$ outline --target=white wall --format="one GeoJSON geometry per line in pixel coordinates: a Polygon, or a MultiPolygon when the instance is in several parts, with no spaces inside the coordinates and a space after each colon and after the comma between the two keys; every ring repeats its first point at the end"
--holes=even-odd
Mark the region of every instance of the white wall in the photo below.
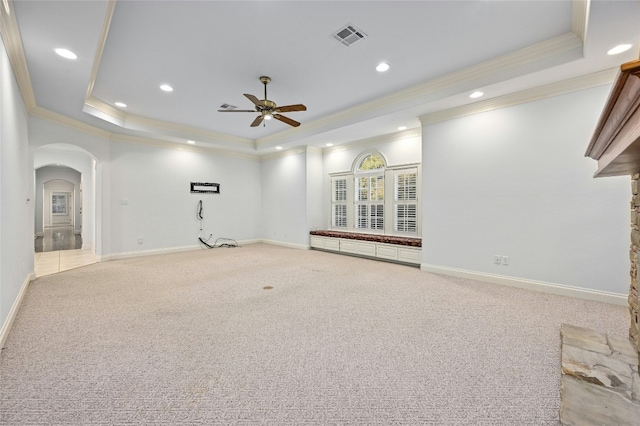
{"type": "Polygon", "coordinates": [[[423,127],[422,169],[423,265],[520,278],[623,294],[628,290],[629,209],[630,189],[629,177],[592,179],[597,163],[583,156],[609,91],[607,86],[429,125],[423,127]],[[492,258],[497,254],[509,256],[510,265],[495,265],[492,258]]]}
{"type": "Polygon", "coordinates": [[[29,154],[28,137],[28,115],[7,56],[4,44],[0,43],[0,206],[0,288],[0,327],[3,331],[0,335],[0,340],[6,337],[5,333],[11,320],[10,313],[19,297],[21,289],[25,288],[33,270],[34,249],[33,232],[33,171],[29,154]]]}
{"type": "Polygon", "coordinates": [[[323,170],[323,158],[321,149],[308,147],[307,151],[306,166],[306,191],[307,205],[306,209],[307,215],[307,228],[310,230],[324,229],[324,220],[323,209],[324,201],[322,197],[323,191],[323,185],[326,180],[323,170]]]}
{"type": "Polygon", "coordinates": [[[307,160],[307,151],[302,149],[289,152],[285,152],[273,158],[265,159],[262,163],[261,181],[262,191],[262,203],[261,207],[262,219],[262,238],[272,242],[293,246],[308,247],[309,235],[309,228],[307,222],[306,168],[307,160]]]}
{"type": "Polygon", "coordinates": [[[220,237],[242,240],[259,239],[261,219],[260,163],[256,160],[221,156],[193,151],[163,148],[151,145],[134,144],[112,141],[109,166],[111,192],[107,200],[110,209],[111,225],[111,253],[116,256],[142,251],[182,248],[198,246],[199,222],[196,217],[196,210],[199,199],[203,201],[204,213],[204,233],[213,235],[211,242],[220,237]],[[211,182],[220,184],[220,194],[190,194],[190,182],[211,182]],[[138,238],[143,238],[142,245],[137,242],[138,238]]]}
{"type": "Polygon", "coordinates": [[[74,230],[76,233],[80,233],[82,226],[82,220],[81,207],[82,203],[81,196],[81,173],[71,168],[65,167],[49,166],[46,166],[36,169],[35,197],[35,233],[42,236],[43,230],[43,226],[50,226],[48,223],[50,219],[49,211],[50,205],[48,198],[45,198],[45,183],[56,180],[63,180],[73,184],[73,203],[75,219],[74,230]],[[47,214],[43,215],[43,211],[47,211],[47,214]]]}

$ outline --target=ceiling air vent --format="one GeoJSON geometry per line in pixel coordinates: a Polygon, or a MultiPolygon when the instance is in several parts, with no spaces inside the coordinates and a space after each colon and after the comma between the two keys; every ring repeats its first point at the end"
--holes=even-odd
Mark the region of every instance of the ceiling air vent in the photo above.
{"type": "Polygon", "coordinates": [[[225,103],[218,108],[221,110],[232,110],[238,107],[225,103]]]}
{"type": "Polygon", "coordinates": [[[334,38],[339,41],[346,46],[349,46],[362,39],[368,36],[363,32],[352,25],[348,24],[336,31],[333,35],[334,38]]]}

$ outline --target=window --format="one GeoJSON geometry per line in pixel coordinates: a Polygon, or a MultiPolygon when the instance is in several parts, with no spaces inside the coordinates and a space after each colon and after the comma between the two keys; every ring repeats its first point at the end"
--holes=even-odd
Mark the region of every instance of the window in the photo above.
{"type": "Polygon", "coordinates": [[[347,178],[334,178],[332,181],[332,226],[338,228],[347,228],[347,178]]]}
{"type": "Polygon", "coordinates": [[[353,171],[332,175],[331,225],[333,229],[358,232],[415,236],[419,235],[418,183],[418,167],[414,165],[398,167],[389,167],[380,153],[366,153],[359,156],[354,163],[353,171]]]}
{"type": "Polygon", "coordinates": [[[67,193],[52,193],[51,206],[53,215],[67,215],[67,193]]]}
{"type": "Polygon", "coordinates": [[[417,230],[417,170],[405,170],[394,175],[394,230],[397,232],[404,232],[415,233],[417,230]]]}

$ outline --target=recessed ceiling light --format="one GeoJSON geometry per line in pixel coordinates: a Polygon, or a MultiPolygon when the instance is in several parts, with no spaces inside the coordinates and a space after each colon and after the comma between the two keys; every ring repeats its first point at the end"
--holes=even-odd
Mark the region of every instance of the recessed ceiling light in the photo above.
{"type": "Polygon", "coordinates": [[[187,143],[192,145],[195,144],[195,141],[191,140],[187,140],[187,143]]]}
{"type": "Polygon", "coordinates": [[[478,98],[484,95],[484,93],[480,91],[475,91],[468,96],[471,98],[478,98]]]}
{"type": "Polygon", "coordinates": [[[407,129],[407,127],[405,126],[401,126],[397,128],[399,129],[397,130],[402,131],[407,129]]]}
{"type": "Polygon", "coordinates": [[[118,107],[124,108],[128,106],[125,103],[121,102],[115,102],[115,105],[118,107]]]}
{"type": "Polygon", "coordinates": [[[276,146],[275,149],[277,150],[281,150],[284,148],[281,146],[276,146]]]}
{"type": "Polygon", "coordinates": [[[160,87],[161,90],[168,92],[172,92],[173,90],[173,89],[170,85],[166,84],[162,84],[160,87]]]}
{"type": "Polygon", "coordinates": [[[383,72],[387,71],[390,67],[388,63],[382,62],[376,66],[376,70],[379,72],[383,72]]]}
{"type": "Polygon", "coordinates": [[[77,55],[73,52],[65,48],[56,48],[55,51],[58,55],[68,59],[77,59],[77,55]]]}
{"type": "Polygon", "coordinates": [[[332,147],[333,145],[333,143],[327,143],[326,146],[328,147],[332,147]]]}
{"type": "Polygon", "coordinates": [[[622,44],[617,46],[616,46],[608,51],[607,52],[608,55],[614,55],[625,52],[625,51],[629,50],[632,46],[631,44],[622,44]]]}

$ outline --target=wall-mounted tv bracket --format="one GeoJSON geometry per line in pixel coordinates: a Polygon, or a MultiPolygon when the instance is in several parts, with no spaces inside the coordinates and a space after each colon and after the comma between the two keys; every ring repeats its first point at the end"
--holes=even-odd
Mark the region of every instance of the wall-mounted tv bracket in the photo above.
{"type": "Polygon", "coordinates": [[[220,184],[216,183],[200,182],[190,182],[190,193],[203,193],[220,194],[220,184]]]}

